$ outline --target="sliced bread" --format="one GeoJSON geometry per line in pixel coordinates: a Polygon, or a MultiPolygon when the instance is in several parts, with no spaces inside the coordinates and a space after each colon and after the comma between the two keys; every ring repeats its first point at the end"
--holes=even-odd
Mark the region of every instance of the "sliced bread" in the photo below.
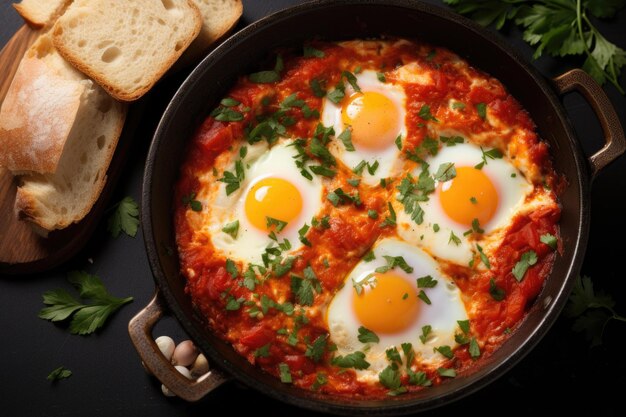
{"type": "Polygon", "coordinates": [[[55,51],[50,36],[44,35],[37,39],[31,48],[27,51],[20,64],[0,110],[0,165],[14,172],[29,171],[41,173],[51,173],[56,171],[64,146],[80,107],[81,97],[90,83],[85,76],[71,66],[55,51]]]}
{"type": "Polygon", "coordinates": [[[72,0],[22,0],[21,2],[13,5],[13,6],[26,22],[30,25],[36,28],[39,28],[53,24],[56,19],[62,14],[66,7],[70,4],[72,0]]]}
{"type": "Polygon", "coordinates": [[[199,34],[182,56],[180,60],[186,63],[197,60],[204,55],[213,44],[228,33],[237,23],[242,14],[243,8],[241,0],[193,0],[198,7],[202,15],[203,23],[199,34]]]}
{"type": "Polygon", "coordinates": [[[50,230],[61,229],[81,220],[89,211],[98,198],[105,183],[107,170],[117,144],[124,123],[127,105],[114,100],[101,88],[90,80],[85,80],[88,84],[81,95],[80,109],[66,142],[64,150],[55,172],[47,174],[30,174],[21,176],[16,197],[15,208],[18,218],[32,222],[36,226],[35,230],[43,234],[50,230]]]}
{"type": "Polygon", "coordinates": [[[199,10],[191,0],[144,0],[122,1],[98,0],[75,0],[61,17],[57,21],[52,31],[54,43],[62,56],[78,69],[93,79],[114,97],[120,100],[129,101],[138,99],[150,89],[180,56],[199,33],[202,23],[202,19],[199,10]]]}

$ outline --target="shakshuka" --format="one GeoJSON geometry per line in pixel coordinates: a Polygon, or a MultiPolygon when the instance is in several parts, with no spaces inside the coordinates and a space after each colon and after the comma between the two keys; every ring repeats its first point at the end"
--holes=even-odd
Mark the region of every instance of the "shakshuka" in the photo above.
{"type": "Polygon", "coordinates": [[[380,397],[417,391],[472,372],[513,333],[542,288],[560,248],[559,227],[560,206],[557,197],[564,181],[553,171],[547,144],[539,139],[532,119],[499,81],[478,70],[448,50],[405,39],[313,42],[298,50],[281,50],[258,72],[241,77],[199,127],[190,142],[175,193],[175,227],[180,263],[188,294],[212,331],[254,364],[288,384],[333,395],[380,397]]]}

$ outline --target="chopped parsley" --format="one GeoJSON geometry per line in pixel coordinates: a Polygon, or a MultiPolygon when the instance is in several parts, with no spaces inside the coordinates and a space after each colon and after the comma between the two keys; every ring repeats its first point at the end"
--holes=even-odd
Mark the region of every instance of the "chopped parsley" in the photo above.
{"type": "Polygon", "coordinates": [[[454,163],[442,163],[439,167],[437,171],[434,176],[434,179],[440,182],[445,182],[450,180],[456,177],[456,171],[454,163]]]}
{"type": "Polygon", "coordinates": [[[453,369],[449,369],[441,367],[437,369],[438,374],[443,377],[452,378],[456,377],[456,371],[453,369]]]}
{"type": "Polygon", "coordinates": [[[375,259],[375,255],[374,255],[373,251],[369,251],[364,255],[362,259],[366,262],[369,262],[375,259]]]}
{"type": "Polygon", "coordinates": [[[455,235],[453,231],[452,232],[451,230],[449,239],[448,244],[452,243],[457,246],[461,244],[461,239],[455,235]]]}
{"type": "Polygon", "coordinates": [[[396,395],[401,394],[407,392],[407,389],[401,385],[400,373],[397,367],[389,365],[379,375],[379,381],[382,385],[391,390],[388,395],[396,395]]]}
{"type": "Polygon", "coordinates": [[[441,345],[443,346],[436,347],[432,350],[438,352],[444,356],[449,359],[453,359],[454,355],[450,346],[446,345],[441,345]]]}
{"type": "Polygon", "coordinates": [[[324,86],[325,82],[321,81],[317,79],[312,79],[309,83],[309,85],[313,93],[316,97],[321,98],[325,96],[326,92],[324,86]]]}
{"type": "Polygon", "coordinates": [[[266,225],[268,229],[272,228],[274,225],[275,227],[273,230],[274,232],[279,233],[286,227],[288,223],[284,221],[280,220],[267,216],[266,217],[266,225]]]}
{"type": "Polygon", "coordinates": [[[385,83],[386,82],[386,78],[384,73],[380,72],[376,72],[377,79],[381,82],[385,83]]]}
{"type": "Polygon", "coordinates": [[[326,350],[326,347],[328,335],[319,335],[312,344],[308,345],[305,352],[305,356],[311,358],[312,362],[318,363],[322,358],[326,350]]]}
{"type": "Polygon", "coordinates": [[[553,235],[549,233],[547,233],[540,236],[540,241],[545,244],[547,245],[554,250],[557,248],[557,238],[553,235]]]}
{"type": "Polygon", "coordinates": [[[488,164],[488,160],[502,159],[503,155],[503,154],[499,149],[495,148],[485,151],[482,146],[480,147],[482,154],[482,162],[481,162],[474,166],[474,168],[481,170],[484,165],[488,164]]]}
{"type": "Polygon", "coordinates": [[[393,256],[383,255],[388,265],[378,267],[375,271],[378,273],[384,273],[396,267],[398,267],[407,273],[413,273],[414,268],[408,265],[405,260],[402,256],[393,256]]]}
{"type": "Polygon", "coordinates": [[[425,290],[420,290],[418,297],[419,298],[428,305],[431,305],[431,301],[427,295],[424,291],[425,290]]]}
{"type": "Polygon", "coordinates": [[[218,179],[218,181],[223,182],[227,184],[225,190],[227,196],[231,194],[235,191],[240,188],[240,184],[245,178],[245,174],[243,166],[242,160],[238,160],[235,164],[235,172],[224,171],[222,178],[218,179]]]}
{"type": "Polygon", "coordinates": [[[485,253],[484,253],[482,248],[480,245],[476,244],[476,247],[479,253],[480,257],[480,258],[483,263],[487,268],[487,269],[491,269],[490,261],[489,260],[485,253]]]}
{"type": "Polygon", "coordinates": [[[395,140],[395,143],[399,151],[400,150],[402,149],[402,136],[400,133],[395,140]]]}
{"type": "Polygon", "coordinates": [[[538,260],[536,252],[532,250],[530,250],[524,253],[523,253],[520,259],[513,268],[512,272],[517,281],[520,282],[524,279],[525,274],[529,267],[536,264],[538,260]]]}
{"type": "Polygon", "coordinates": [[[480,353],[480,348],[476,339],[477,338],[473,338],[470,340],[469,347],[469,352],[472,359],[476,359],[480,357],[481,351],[480,353]]]}
{"type": "Polygon", "coordinates": [[[361,326],[358,330],[358,340],[362,343],[378,343],[380,340],[378,336],[372,331],[368,329],[363,326],[361,326]]]}
{"type": "Polygon", "coordinates": [[[230,259],[226,259],[225,267],[231,278],[236,279],[239,275],[239,271],[237,267],[234,262],[230,259]]]}
{"type": "Polygon", "coordinates": [[[277,55],[275,66],[273,70],[262,71],[250,74],[248,78],[251,82],[256,83],[272,83],[280,80],[280,74],[284,67],[283,60],[281,56],[277,55]]]}
{"type": "Polygon", "coordinates": [[[355,149],[351,140],[351,135],[352,129],[351,127],[347,127],[337,138],[342,142],[346,150],[347,151],[351,152],[355,151],[355,149]]]}
{"type": "Polygon", "coordinates": [[[310,228],[306,223],[298,230],[298,233],[300,242],[307,246],[311,247],[312,245],[310,241],[306,238],[306,235],[310,228]]]}
{"type": "Polygon", "coordinates": [[[456,101],[452,103],[452,109],[458,110],[462,110],[466,107],[464,103],[459,101],[456,101]]]}
{"type": "Polygon", "coordinates": [[[395,226],[397,218],[396,217],[396,213],[391,203],[387,201],[389,212],[389,216],[386,216],[385,220],[380,224],[380,227],[395,226]]]}
{"type": "Polygon", "coordinates": [[[367,369],[371,365],[365,359],[365,355],[362,351],[358,351],[351,353],[344,356],[337,356],[332,359],[331,364],[343,368],[353,368],[359,370],[367,369]]]}
{"type": "Polygon", "coordinates": [[[375,210],[368,210],[368,217],[375,220],[376,219],[378,219],[378,212],[375,210]]]}
{"type": "Polygon", "coordinates": [[[305,45],[303,48],[303,56],[309,58],[313,57],[316,58],[323,58],[325,55],[323,51],[317,49],[310,46],[305,45]]]}
{"type": "Polygon", "coordinates": [[[489,282],[490,287],[489,288],[489,292],[492,298],[496,301],[502,301],[505,297],[505,293],[504,289],[501,288],[496,285],[495,280],[494,278],[491,278],[489,282]]]}
{"type": "Polygon", "coordinates": [[[46,379],[53,382],[63,379],[69,378],[72,374],[72,371],[68,369],[63,366],[60,366],[52,371],[47,377],[46,379]]]}
{"type": "Polygon", "coordinates": [[[477,112],[477,113],[481,119],[486,120],[487,114],[487,107],[485,103],[478,103],[475,105],[477,112]]]}
{"type": "Polygon", "coordinates": [[[432,288],[436,286],[438,282],[438,281],[432,278],[432,276],[428,275],[423,277],[417,278],[417,284],[418,288],[432,288]]]}
{"type": "Polygon", "coordinates": [[[460,136],[451,136],[449,137],[445,136],[440,136],[439,138],[441,142],[445,144],[447,147],[451,147],[457,145],[455,144],[460,144],[464,143],[464,138],[460,136]]]}
{"type": "Polygon", "coordinates": [[[300,304],[309,306],[313,305],[314,297],[315,293],[321,293],[322,290],[321,285],[315,273],[310,265],[303,270],[303,278],[294,274],[291,275],[291,290],[295,297],[296,301],[300,304]]]}
{"type": "Polygon", "coordinates": [[[281,363],[278,365],[280,378],[281,382],[286,383],[292,383],[292,378],[289,366],[285,363],[281,363]]]}
{"type": "Polygon", "coordinates": [[[470,330],[470,321],[468,320],[462,320],[457,321],[458,324],[460,329],[462,330],[464,334],[468,334],[470,330]]]}
{"type": "Polygon", "coordinates": [[[389,361],[393,363],[397,363],[401,365],[402,364],[402,360],[400,355],[396,347],[395,346],[386,350],[386,356],[389,361]]]}
{"type": "Polygon", "coordinates": [[[225,225],[221,230],[225,233],[229,235],[234,239],[238,238],[237,237],[238,232],[239,228],[239,222],[240,221],[236,220],[232,222],[225,225]]]}
{"type": "Polygon", "coordinates": [[[374,287],[376,283],[376,279],[374,275],[375,274],[370,274],[360,281],[355,281],[354,278],[352,280],[353,286],[357,294],[357,295],[361,295],[364,291],[364,287],[367,286],[374,287]]]}
{"type": "Polygon", "coordinates": [[[422,333],[419,337],[421,342],[424,344],[426,344],[429,336],[432,330],[432,326],[428,325],[426,325],[422,327],[422,333]]]}
{"type": "Polygon", "coordinates": [[[421,107],[421,108],[418,114],[420,118],[421,118],[426,121],[431,120],[435,122],[439,122],[439,120],[431,114],[430,106],[425,104],[421,107]]]}
{"type": "Polygon", "coordinates": [[[195,199],[196,195],[196,192],[192,192],[188,195],[186,195],[182,197],[182,204],[186,206],[188,205],[192,210],[198,212],[202,210],[202,206],[201,202],[195,199]]]}

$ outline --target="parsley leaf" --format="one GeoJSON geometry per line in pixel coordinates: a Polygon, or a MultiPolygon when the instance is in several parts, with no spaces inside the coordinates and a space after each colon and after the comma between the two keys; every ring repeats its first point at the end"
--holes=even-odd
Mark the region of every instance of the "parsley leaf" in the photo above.
{"type": "Polygon", "coordinates": [[[473,0],[444,0],[444,2],[454,7],[459,13],[466,14],[483,26],[494,24],[496,29],[501,30],[508,20],[524,28],[523,39],[537,48],[533,58],[539,58],[543,53],[556,57],[571,55],[582,55],[586,57],[583,68],[602,85],[607,80],[612,83],[621,94],[626,94],[619,82],[620,72],[626,63],[626,52],[607,40],[594,25],[589,15],[601,18],[611,17],[624,5],[624,1],[600,1],[596,0],[578,1],[537,0],[529,1],[510,1],[502,2],[494,0],[477,1],[473,0]]]}
{"type": "Polygon", "coordinates": [[[473,338],[470,340],[469,347],[469,352],[472,359],[476,359],[480,357],[481,351],[480,353],[480,348],[476,339],[477,338],[473,338]]]}
{"type": "Polygon", "coordinates": [[[355,75],[348,71],[343,71],[342,73],[342,77],[346,79],[353,89],[357,92],[361,92],[361,90],[357,83],[357,79],[356,79],[355,75]]]}
{"type": "Polygon", "coordinates": [[[384,83],[386,82],[386,78],[384,73],[380,72],[376,72],[377,79],[381,82],[384,83]]]}
{"type": "Polygon", "coordinates": [[[47,380],[54,382],[55,381],[68,378],[72,375],[72,371],[68,369],[63,366],[60,366],[52,371],[47,377],[47,380]]]}
{"type": "Polygon", "coordinates": [[[397,216],[396,218],[396,213],[391,203],[387,201],[389,212],[390,214],[388,215],[380,225],[380,227],[395,226],[396,224],[397,216]]]}
{"type": "Polygon", "coordinates": [[[282,57],[278,54],[276,61],[274,69],[272,70],[256,72],[249,75],[249,80],[254,83],[272,83],[280,80],[280,73],[283,69],[283,62],[282,57]]]}
{"type": "Polygon", "coordinates": [[[503,153],[498,149],[496,148],[486,151],[482,147],[480,147],[482,154],[482,162],[481,162],[474,166],[474,168],[478,169],[482,169],[483,166],[487,164],[489,159],[500,159],[503,157],[503,153]]]}
{"type": "Polygon", "coordinates": [[[444,163],[439,166],[437,171],[434,176],[434,179],[440,182],[445,182],[450,180],[456,177],[456,171],[454,163],[444,163]]]}
{"type": "Polygon", "coordinates": [[[378,336],[372,331],[368,329],[363,326],[361,326],[358,330],[358,340],[362,343],[378,343],[380,340],[378,336]]]}
{"type": "Polygon", "coordinates": [[[138,214],[139,216],[139,209],[138,205],[132,197],[128,196],[120,201],[115,207],[115,210],[108,220],[107,228],[113,238],[117,238],[123,230],[128,236],[135,237],[138,229],[139,223],[138,214]]]}
{"type": "Polygon", "coordinates": [[[457,322],[460,328],[463,332],[464,334],[468,334],[470,330],[470,321],[468,320],[459,320],[457,322]]]}
{"type": "Polygon", "coordinates": [[[310,46],[305,45],[303,48],[303,55],[304,57],[308,57],[323,58],[325,55],[323,51],[317,49],[310,46]]]}
{"type": "Polygon", "coordinates": [[[82,304],[64,290],[57,290],[49,291],[43,294],[43,303],[49,306],[39,311],[39,318],[55,322],[64,320],[72,316],[69,328],[72,334],[86,335],[92,333],[103,326],[110,315],[126,304],[132,301],[133,297],[119,298],[111,296],[97,276],[78,271],[68,272],[68,281],[78,289],[81,298],[91,300],[93,304],[82,304]]]}
{"type": "Polygon", "coordinates": [[[309,85],[313,93],[316,97],[321,98],[325,96],[326,95],[326,91],[324,89],[323,84],[325,84],[326,83],[317,79],[312,79],[309,83],[309,85]]]}
{"type": "Polygon", "coordinates": [[[346,150],[347,151],[351,152],[355,151],[355,149],[351,140],[351,136],[352,128],[348,127],[337,137],[340,141],[341,140],[346,150]]]}
{"type": "Polygon", "coordinates": [[[460,245],[461,243],[461,239],[455,235],[453,231],[451,231],[449,239],[448,244],[452,243],[456,246],[460,245]]]}
{"type": "Polygon", "coordinates": [[[326,375],[322,373],[317,373],[316,375],[316,379],[311,387],[311,389],[315,391],[319,390],[321,386],[325,385],[328,381],[328,379],[326,375]]]}
{"type": "Polygon", "coordinates": [[[447,345],[442,345],[444,346],[435,347],[433,350],[440,353],[441,354],[447,358],[451,360],[454,356],[454,352],[453,354],[451,347],[447,345]]]}
{"type": "Polygon", "coordinates": [[[238,238],[237,237],[238,232],[239,228],[239,222],[240,221],[236,220],[232,222],[225,225],[221,230],[229,235],[234,239],[238,238]]]}
{"type": "Polygon", "coordinates": [[[422,327],[422,335],[419,336],[421,342],[425,345],[428,340],[428,337],[432,330],[432,328],[430,325],[426,325],[422,327]]]}
{"type": "Polygon", "coordinates": [[[487,108],[486,104],[481,102],[482,103],[478,103],[474,106],[476,107],[477,113],[482,120],[486,120],[487,112],[486,114],[487,108]]]}
{"type": "Polygon", "coordinates": [[[431,114],[430,106],[423,104],[418,114],[420,118],[421,118],[426,121],[431,120],[435,122],[439,122],[439,120],[431,114]]]}
{"type": "Polygon", "coordinates": [[[432,278],[432,276],[428,275],[423,277],[417,278],[417,284],[418,288],[432,288],[436,286],[438,282],[438,281],[432,278]]]}
{"type": "Polygon", "coordinates": [[[547,245],[554,250],[556,250],[557,246],[557,238],[553,235],[549,233],[543,234],[545,235],[540,236],[540,241],[545,244],[547,245]]]}
{"type": "Polygon", "coordinates": [[[437,369],[438,374],[443,377],[453,378],[456,377],[456,371],[453,369],[449,369],[441,367],[437,369]]]}
{"type": "Polygon", "coordinates": [[[432,385],[432,380],[428,379],[426,373],[422,371],[415,372],[411,371],[413,370],[407,369],[407,373],[409,377],[409,383],[413,385],[418,385],[422,386],[427,387],[432,385]]]}
{"type": "Polygon", "coordinates": [[[365,353],[358,351],[351,353],[344,356],[337,356],[332,359],[331,364],[343,368],[353,368],[359,370],[367,369],[371,365],[365,359],[365,353]]]}
{"type": "Polygon", "coordinates": [[[408,265],[402,256],[398,256],[394,257],[393,256],[383,255],[383,256],[387,262],[387,265],[376,268],[376,272],[380,273],[384,273],[390,270],[395,268],[396,266],[403,270],[404,272],[409,273],[413,272],[414,268],[408,265]]]}
{"type": "Polygon", "coordinates": [[[286,383],[292,383],[292,378],[289,366],[285,363],[280,363],[278,366],[279,370],[279,374],[281,382],[286,383]]]}
{"type": "Polygon", "coordinates": [[[480,258],[483,263],[487,268],[487,269],[491,269],[491,265],[489,260],[485,253],[484,253],[482,248],[480,245],[476,244],[476,247],[479,253],[480,257],[480,258]]]}
{"type": "Polygon", "coordinates": [[[590,341],[592,347],[602,344],[602,338],[605,327],[610,320],[614,320],[626,322],[626,317],[618,314],[614,311],[615,303],[612,297],[601,291],[595,292],[593,287],[593,283],[589,277],[582,277],[578,276],[576,280],[564,313],[569,317],[576,318],[573,325],[573,330],[585,333],[585,337],[590,341]]]}
{"type": "Polygon", "coordinates": [[[322,289],[321,284],[310,265],[303,270],[304,278],[293,274],[291,276],[291,288],[292,292],[295,296],[296,300],[299,304],[309,306],[313,305],[314,297],[315,293],[321,293],[322,289]]]}
{"type": "Polygon", "coordinates": [[[382,385],[391,390],[390,395],[395,395],[406,392],[407,390],[406,388],[401,386],[400,373],[397,368],[391,366],[387,366],[379,375],[379,381],[382,385]]]}
{"type": "Polygon", "coordinates": [[[536,252],[531,250],[522,254],[520,259],[513,268],[512,272],[518,282],[521,282],[523,279],[525,274],[529,267],[536,264],[538,260],[536,252]]]}
{"type": "Polygon", "coordinates": [[[428,305],[431,305],[431,301],[427,295],[424,290],[420,290],[418,297],[419,298],[428,305]]]}
{"type": "Polygon", "coordinates": [[[496,301],[501,301],[504,299],[506,294],[504,290],[496,285],[495,280],[494,278],[491,278],[489,282],[490,287],[489,288],[489,292],[492,298],[496,301]]]}
{"type": "Polygon", "coordinates": [[[326,350],[326,344],[328,336],[326,335],[319,335],[312,344],[308,345],[305,352],[305,356],[311,358],[313,362],[318,363],[322,358],[326,350]]]}

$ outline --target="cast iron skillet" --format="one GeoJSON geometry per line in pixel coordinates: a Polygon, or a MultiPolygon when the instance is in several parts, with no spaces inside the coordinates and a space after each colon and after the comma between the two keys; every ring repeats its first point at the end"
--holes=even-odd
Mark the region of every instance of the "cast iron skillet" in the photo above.
{"type": "Polygon", "coordinates": [[[597,172],[626,150],[624,135],[614,110],[600,87],[582,71],[575,70],[558,77],[551,85],[499,38],[470,21],[446,10],[409,0],[345,0],[341,1],[315,1],[279,12],[252,24],[230,38],[205,58],[182,85],[165,111],[154,137],[146,165],[143,185],[142,224],[147,252],[157,287],[155,299],[128,324],[131,338],[147,367],[176,394],[187,400],[197,400],[232,377],[276,399],[314,410],[344,414],[381,415],[408,413],[432,408],[462,397],[493,381],[520,360],[546,333],[562,309],[581,265],[588,236],[590,183],[597,172]],[[251,365],[228,345],[209,332],[184,291],[184,279],[180,274],[174,241],[172,195],[186,143],[198,125],[232,85],[239,75],[258,70],[258,64],[277,46],[296,46],[311,38],[334,40],[361,37],[375,37],[381,34],[420,39],[452,50],[475,66],[498,78],[532,115],[541,136],[550,144],[556,170],[568,179],[569,185],[561,198],[563,209],[561,224],[564,253],[557,258],[552,273],[526,318],[509,340],[476,371],[413,395],[393,397],[383,400],[347,400],[295,388],[251,365]],[[209,359],[213,367],[209,374],[197,382],[188,381],[167,363],[152,340],[151,329],[166,308],[172,312],[209,359]],[[592,106],[603,127],[606,145],[589,159],[583,156],[557,96],[575,89],[583,94],[592,106]]]}

